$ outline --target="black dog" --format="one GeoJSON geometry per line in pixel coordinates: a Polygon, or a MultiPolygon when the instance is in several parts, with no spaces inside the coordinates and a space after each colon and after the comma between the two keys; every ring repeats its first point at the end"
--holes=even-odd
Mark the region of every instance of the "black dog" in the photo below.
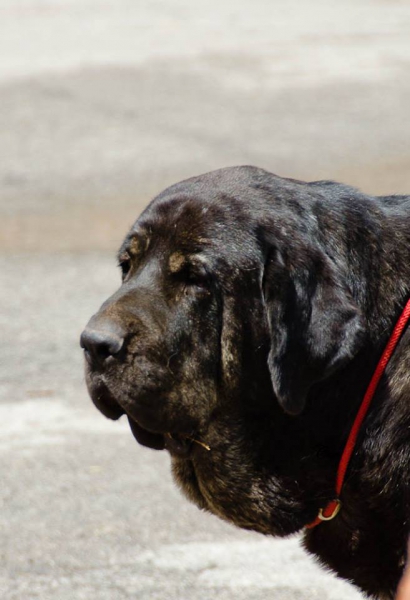
{"type": "MultiPolygon", "coordinates": [[[[142,214],[126,238],[118,256],[123,275],[123,284],[92,319],[81,337],[87,360],[87,381],[92,400],[105,415],[115,419],[126,413],[134,436],[141,444],[171,452],[175,480],[191,501],[238,526],[281,537],[302,530],[334,496],[335,475],[346,438],[383,348],[410,294],[410,196],[369,197],[352,188],[328,181],[307,183],[281,178],[253,166],[220,170],[176,184],[158,196],[142,214]]],[[[410,347],[408,330],[402,337],[378,389],[361,431],[341,497],[342,509],[336,518],[305,532],[305,547],[341,576],[354,581],[365,592],[380,598],[393,598],[405,562],[410,510],[410,347]]]]}

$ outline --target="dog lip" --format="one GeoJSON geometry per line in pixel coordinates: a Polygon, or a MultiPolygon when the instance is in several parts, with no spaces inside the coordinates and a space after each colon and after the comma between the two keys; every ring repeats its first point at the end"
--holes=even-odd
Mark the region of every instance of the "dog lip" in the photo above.
{"type": "Polygon", "coordinates": [[[87,384],[92,401],[96,407],[104,416],[113,420],[117,420],[126,413],[118,403],[105,384],[101,377],[97,377],[93,374],[89,373],[87,375],[87,384]]]}
{"type": "Polygon", "coordinates": [[[142,426],[134,417],[127,414],[128,419],[131,431],[138,443],[152,449],[158,450],[167,449],[172,456],[180,458],[187,458],[191,455],[194,439],[182,433],[162,433],[151,431],[142,426]]]}
{"type": "Polygon", "coordinates": [[[164,435],[160,433],[151,432],[144,428],[131,416],[128,413],[127,416],[132,434],[139,444],[157,450],[163,450],[165,447],[164,435]]]}

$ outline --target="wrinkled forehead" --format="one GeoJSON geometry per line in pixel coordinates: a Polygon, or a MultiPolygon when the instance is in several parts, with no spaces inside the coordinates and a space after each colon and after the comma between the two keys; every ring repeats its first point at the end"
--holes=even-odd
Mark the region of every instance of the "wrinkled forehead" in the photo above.
{"type": "Polygon", "coordinates": [[[123,246],[131,245],[136,251],[142,246],[145,250],[157,248],[171,248],[184,252],[195,253],[203,251],[220,251],[227,240],[238,235],[240,227],[238,227],[239,207],[225,201],[211,200],[195,197],[179,195],[161,196],[155,199],[136,221],[130,231],[123,246]]]}
{"type": "Polygon", "coordinates": [[[204,185],[200,177],[201,186],[197,184],[197,179],[192,182],[177,184],[164,191],[152,201],[133,225],[124,243],[123,248],[128,245],[137,254],[141,252],[141,256],[158,258],[167,262],[171,271],[177,271],[184,258],[200,261],[212,270],[222,268],[225,273],[233,273],[238,269],[255,269],[263,260],[263,252],[258,234],[259,226],[255,213],[255,206],[246,196],[233,189],[225,189],[226,186],[204,185]]]}
{"type": "Polygon", "coordinates": [[[142,214],[133,227],[150,229],[161,237],[175,236],[181,240],[193,240],[207,232],[212,236],[215,224],[226,222],[226,211],[222,203],[194,196],[176,194],[165,196],[160,196],[155,199],[142,214]]]}

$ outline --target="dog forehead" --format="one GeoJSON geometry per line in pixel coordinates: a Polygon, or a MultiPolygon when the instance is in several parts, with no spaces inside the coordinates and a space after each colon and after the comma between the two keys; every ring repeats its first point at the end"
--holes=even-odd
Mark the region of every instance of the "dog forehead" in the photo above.
{"type": "Polygon", "coordinates": [[[149,239],[157,248],[161,246],[169,249],[174,252],[179,250],[183,252],[197,252],[206,246],[213,246],[218,237],[215,232],[223,226],[229,229],[229,225],[223,209],[217,205],[195,198],[178,196],[155,199],[135,223],[129,235],[129,239],[134,235],[139,235],[149,239]]]}
{"type": "Polygon", "coordinates": [[[190,231],[194,231],[199,227],[205,228],[207,224],[212,224],[213,221],[224,218],[224,210],[223,203],[215,199],[204,198],[200,195],[190,195],[173,194],[169,195],[161,195],[154,200],[143,214],[142,217],[148,218],[158,226],[161,226],[166,229],[172,228],[181,233],[186,233],[190,231]]]}
{"type": "MultiPolygon", "coordinates": [[[[152,200],[131,229],[130,235],[142,232],[149,240],[149,252],[160,252],[164,257],[179,251],[185,255],[206,252],[209,257],[239,264],[242,259],[247,260],[259,254],[259,229],[264,217],[261,210],[261,202],[256,202],[254,198],[231,188],[226,190],[219,185],[208,185],[207,175],[187,182],[182,182],[165,190],[152,200]]],[[[171,272],[178,269],[179,260],[173,258],[169,264],[171,272]]]]}

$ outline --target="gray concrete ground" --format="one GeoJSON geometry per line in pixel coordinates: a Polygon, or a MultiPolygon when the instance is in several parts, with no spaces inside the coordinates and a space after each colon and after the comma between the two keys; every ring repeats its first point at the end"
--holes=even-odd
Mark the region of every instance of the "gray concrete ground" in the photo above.
{"type": "Polygon", "coordinates": [[[361,597],[353,588],[319,569],[300,549],[298,539],[274,540],[235,529],[187,504],[171,481],[168,455],[137,447],[125,424],[105,421],[92,406],[85,391],[78,335],[90,315],[119,282],[114,253],[127,228],[153,194],[181,178],[226,165],[253,163],[283,175],[308,179],[336,178],[374,193],[410,191],[410,4],[396,0],[305,0],[238,1],[132,0],[0,0],[0,505],[0,598],[7,600],[164,600],[206,600],[210,598],[249,600],[352,600],[361,597]]]}

